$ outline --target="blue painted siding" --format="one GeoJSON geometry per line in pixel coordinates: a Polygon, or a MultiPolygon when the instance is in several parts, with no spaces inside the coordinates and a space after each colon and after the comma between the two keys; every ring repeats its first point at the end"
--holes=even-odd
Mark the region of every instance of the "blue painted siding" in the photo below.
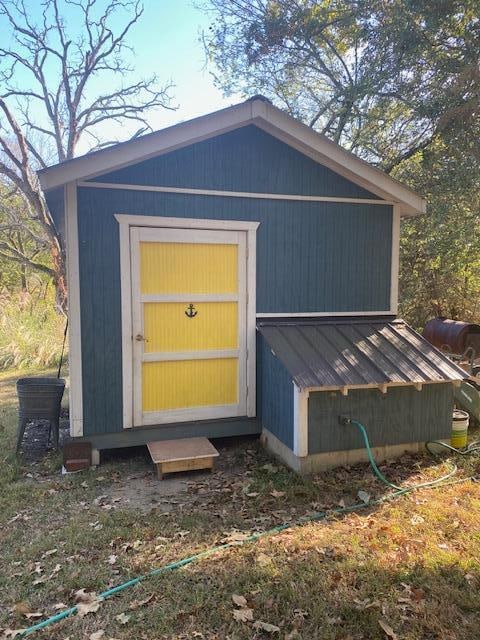
{"type": "Polygon", "coordinates": [[[64,204],[64,187],[59,187],[59,188],[51,190],[46,194],[46,199],[48,207],[58,233],[63,241],[65,243],[65,227],[64,204]]]}
{"type": "Polygon", "coordinates": [[[120,269],[118,224],[114,217],[115,213],[177,217],[247,220],[259,221],[257,252],[257,313],[329,312],[380,311],[389,309],[392,207],[385,205],[277,201],[197,196],[102,189],[78,188],[78,212],[85,434],[122,430],[121,331],[120,269]]]}
{"type": "Polygon", "coordinates": [[[272,353],[270,347],[259,335],[257,341],[258,346],[257,373],[258,417],[263,427],[267,429],[289,448],[293,450],[293,410],[293,382],[287,371],[272,353]]]}
{"type": "Polygon", "coordinates": [[[375,195],[351,182],[253,125],[249,125],[238,129],[107,174],[93,180],[127,184],[156,185],[178,187],[252,192],[369,198],[378,199],[375,195]]]}
{"type": "Polygon", "coordinates": [[[375,389],[350,390],[347,397],[338,392],[315,392],[310,394],[308,423],[309,433],[309,454],[356,449],[363,448],[363,441],[357,428],[353,426],[339,426],[339,415],[347,415],[360,421],[366,426],[372,446],[393,445],[448,438],[451,430],[453,403],[453,388],[450,383],[442,384],[425,384],[420,392],[410,386],[389,388],[385,395],[375,389]]]}

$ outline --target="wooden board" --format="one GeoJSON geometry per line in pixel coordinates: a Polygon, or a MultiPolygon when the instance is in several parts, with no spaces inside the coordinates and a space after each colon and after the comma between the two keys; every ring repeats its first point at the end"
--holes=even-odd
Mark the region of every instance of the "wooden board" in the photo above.
{"type": "Polygon", "coordinates": [[[182,439],[159,441],[146,443],[153,462],[156,467],[157,473],[159,479],[163,479],[163,474],[191,470],[208,469],[212,469],[214,464],[214,459],[220,455],[207,438],[189,438],[182,439]]]}

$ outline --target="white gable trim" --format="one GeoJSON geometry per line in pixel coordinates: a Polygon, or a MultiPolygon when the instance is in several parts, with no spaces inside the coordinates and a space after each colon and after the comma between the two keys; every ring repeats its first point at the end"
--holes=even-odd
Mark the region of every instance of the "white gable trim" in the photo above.
{"type": "Polygon", "coordinates": [[[162,130],[142,137],[136,140],[116,145],[95,153],[64,162],[39,172],[39,176],[43,189],[48,190],[72,181],[89,179],[174,150],[227,132],[249,124],[254,124],[311,158],[382,198],[398,203],[402,215],[415,215],[425,212],[425,200],[408,188],[382,172],[267,102],[259,99],[245,102],[162,130]]]}
{"type": "Polygon", "coordinates": [[[390,201],[377,199],[303,195],[293,194],[270,193],[254,192],[242,192],[176,187],[172,187],[149,185],[143,185],[86,181],[79,181],[76,186],[90,188],[142,191],[194,195],[258,199],[300,201],[315,202],[323,202],[378,205],[396,205],[395,201],[390,201]]]}
{"type": "Polygon", "coordinates": [[[254,121],[258,126],[300,152],[371,192],[383,199],[392,200],[400,205],[401,215],[417,215],[426,212],[426,200],[387,174],[359,158],[332,141],[280,110],[270,105],[266,104],[268,116],[254,121]]]}

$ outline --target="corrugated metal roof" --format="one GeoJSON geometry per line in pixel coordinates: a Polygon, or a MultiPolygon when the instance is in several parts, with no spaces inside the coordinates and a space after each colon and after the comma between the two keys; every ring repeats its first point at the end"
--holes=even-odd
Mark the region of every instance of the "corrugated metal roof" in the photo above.
{"type": "Polygon", "coordinates": [[[400,320],[350,320],[332,321],[266,321],[258,324],[258,328],[275,354],[289,372],[299,389],[327,388],[340,389],[351,387],[416,384],[461,380],[468,375],[404,322],[400,320]]]}

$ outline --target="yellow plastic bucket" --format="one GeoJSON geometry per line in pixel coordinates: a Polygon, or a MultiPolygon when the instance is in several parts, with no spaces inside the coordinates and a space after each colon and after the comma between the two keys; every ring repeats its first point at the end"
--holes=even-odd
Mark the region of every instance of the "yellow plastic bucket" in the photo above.
{"type": "Polygon", "coordinates": [[[451,446],[461,450],[466,447],[467,443],[469,420],[469,414],[464,411],[455,409],[453,413],[451,439],[451,446]]]}

